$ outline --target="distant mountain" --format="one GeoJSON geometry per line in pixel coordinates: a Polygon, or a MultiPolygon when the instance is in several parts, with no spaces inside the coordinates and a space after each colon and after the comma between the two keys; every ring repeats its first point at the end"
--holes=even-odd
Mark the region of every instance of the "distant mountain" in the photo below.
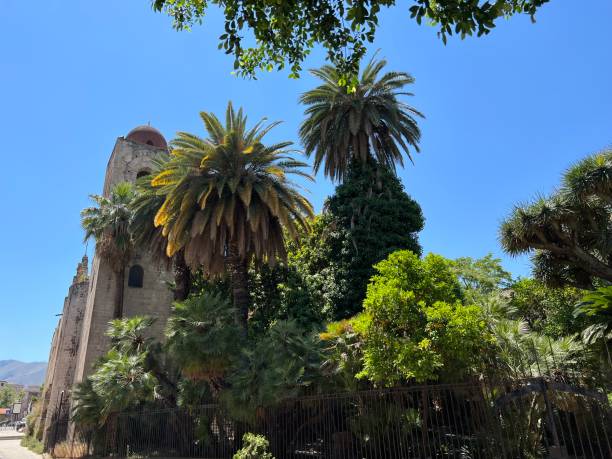
{"type": "Polygon", "coordinates": [[[30,363],[13,360],[0,360],[0,380],[2,380],[17,384],[28,385],[42,385],[44,381],[47,366],[47,362],[32,362],[30,363]]]}

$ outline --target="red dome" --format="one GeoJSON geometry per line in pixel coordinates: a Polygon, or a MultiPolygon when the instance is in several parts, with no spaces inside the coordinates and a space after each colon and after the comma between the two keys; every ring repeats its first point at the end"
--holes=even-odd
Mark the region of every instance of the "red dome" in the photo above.
{"type": "Polygon", "coordinates": [[[150,126],[146,125],[142,125],[135,128],[130,131],[126,137],[127,140],[160,148],[167,148],[167,143],[164,137],[161,132],[154,128],[150,126]]]}

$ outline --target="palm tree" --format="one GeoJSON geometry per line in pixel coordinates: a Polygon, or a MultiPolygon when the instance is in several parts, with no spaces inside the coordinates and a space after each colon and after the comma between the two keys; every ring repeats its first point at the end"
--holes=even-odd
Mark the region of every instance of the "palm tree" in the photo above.
{"type": "Polygon", "coordinates": [[[379,78],[380,73],[386,65],[386,61],[372,59],[363,70],[358,83],[352,92],[347,92],[346,86],[341,86],[339,82],[341,75],[337,68],[328,65],[310,72],[323,81],[322,85],[303,94],[300,99],[301,103],[307,106],[305,111],[306,119],[300,127],[300,136],[308,156],[314,153],[314,169],[316,173],[324,163],[324,174],[335,180],[343,180],[351,163],[356,160],[365,163],[373,161],[395,171],[395,162],[403,166],[402,150],[412,162],[410,147],[419,152],[420,131],[415,118],[424,116],[414,108],[400,101],[398,96],[409,96],[413,94],[403,91],[404,86],[414,83],[414,78],[406,72],[387,72],[379,78]]]}
{"type": "Polygon", "coordinates": [[[234,323],[234,313],[228,300],[219,294],[207,293],[192,297],[184,301],[174,303],[173,310],[166,327],[166,346],[175,363],[180,367],[183,375],[192,380],[206,381],[215,394],[223,385],[223,379],[240,349],[242,342],[237,337],[240,331],[234,323]]]}
{"type": "Polygon", "coordinates": [[[237,323],[246,331],[249,301],[247,269],[252,260],[274,264],[276,260],[285,258],[285,234],[294,239],[313,214],[312,206],[300,193],[297,186],[287,177],[293,174],[313,179],[301,170],[306,164],[289,156],[291,142],[283,142],[267,146],[262,143],[263,138],[277,123],[263,127],[263,120],[250,129],[245,128],[247,120],[241,109],[236,113],[229,102],[224,126],[214,114],[202,112],[201,116],[209,137],[205,139],[181,131],[172,143],[171,159],[151,182],[166,199],[155,217],[155,225],[162,228],[162,233],[167,239],[167,256],[173,256],[183,248],[186,264],[193,268],[202,267],[207,274],[214,276],[229,272],[237,323]]]}
{"type": "Polygon", "coordinates": [[[93,237],[96,241],[96,250],[101,257],[109,262],[112,270],[117,274],[116,299],[114,314],[114,318],[120,318],[123,314],[123,305],[125,273],[133,248],[133,242],[129,226],[132,214],[130,205],[134,195],[133,186],[125,181],[114,186],[108,197],[97,195],[90,196],[97,206],[85,208],[81,213],[81,223],[85,233],[85,241],[93,237]]]}

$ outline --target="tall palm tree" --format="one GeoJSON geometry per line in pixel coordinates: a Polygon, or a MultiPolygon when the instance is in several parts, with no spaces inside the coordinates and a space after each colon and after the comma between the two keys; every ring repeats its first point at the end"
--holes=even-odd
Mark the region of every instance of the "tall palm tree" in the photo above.
{"type": "Polygon", "coordinates": [[[122,182],[113,187],[108,197],[99,195],[90,195],[96,206],[85,208],[81,213],[81,223],[85,233],[85,241],[93,237],[96,242],[96,250],[101,257],[110,263],[111,268],[117,275],[116,298],[114,314],[114,318],[121,318],[123,314],[123,307],[125,275],[126,268],[133,250],[133,242],[129,226],[132,214],[130,205],[134,195],[133,187],[130,183],[122,182]]]}
{"type": "Polygon", "coordinates": [[[374,161],[394,171],[396,162],[403,166],[402,150],[412,162],[410,147],[417,151],[420,134],[416,119],[423,116],[418,110],[398,100],[400,96],[412,96],[402,88],[414,82],[414,78],[406,72],[388,72],[379,76],[387,61],[372,59],[363,70],[354,91],[347,92],[346,86],[340,86],[339,81],[341,76],[337,68],[327,65],[310,72],[323,81],[322,85],[303,94],[300,99],[301,103],[307,106],[305,112],[306,118],[300,129],[300,136],[308,157],[314,153],[314,169],[316,173],[323,163],[325,175],[339,181],[343,180],[351,163],[356,160],[365,163],[374,161]]]}
{"type": "Polygon", "coordinates": [[[201,116],[209,137],[205,139],[181,131],[172,143],[171,159],[151,182],[166,197],[155,218],[155,225],[162,228],[162,234],[168,239],[167,256],[173,256],[183,248],[187,264],[193,268],[202,267],[207,274],[215,276],[229,271],[234,306],[237,316],[237,323],[246,331],[249,301],[247,269],[252,260],[274,264],[276,260],[285,258],[285,235],[296,237],[300,228],[307,227],[308,218],[313,215],[312,205],[300,193],[298,188],[289,178],[290,174],[311,178],[301,170],[306,164],[289,156],[291,141],[265,146],[262,139],[277,123],[263,127],[263,119],[250,129],[245,128],[247,120],[241,109],[236,113],[229,102],[224,126],[214,114],[202,112],[201,116]]]}

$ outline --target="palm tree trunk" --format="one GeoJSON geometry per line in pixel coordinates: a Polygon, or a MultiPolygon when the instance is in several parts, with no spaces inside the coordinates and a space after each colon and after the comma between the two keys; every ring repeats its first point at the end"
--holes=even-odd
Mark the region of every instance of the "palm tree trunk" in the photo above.
{"type": "Polygon", "coordinates": [[[181,301],[186,300],[190,293],[192,279],[191,276],[191,271],[187,265],[184,256],[184,251],[180,250],[176,255],[174,263],[175,286],[174,293],[174,301],[181,301]]]}
{"type": "Polygon", "coordinates": [[[233,304],[236,311],[236,322],[245,336],[247,331],[248,311],[250,299],[248,288],[248,274],[247,261],[241,256],[235,243],[229,243],[226,259],[226,266],[229,272],[233,299],[233,304]]]}
{"type": "Polygon", "coordinates": [[[123,264],[117,274],[116,299],[116,303],[115,307],[114,316],[115,319],[121,318],[123,317],[124,295],[125,273],[126,271],[125,264],[123,264]]]}

